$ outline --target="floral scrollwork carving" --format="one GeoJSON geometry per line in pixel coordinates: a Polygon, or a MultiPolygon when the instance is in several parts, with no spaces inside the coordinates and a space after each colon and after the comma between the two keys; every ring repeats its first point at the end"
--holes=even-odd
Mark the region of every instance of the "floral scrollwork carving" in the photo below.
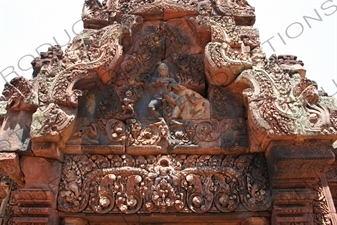
{"type": "Polygon", "coordinates": [[[164,119],[160,118],[162,119],[158,122],[154,123],[142,128],[142,124],[138,121],[134,119],[130,119],[126,121],[129,126],[128,132],[129,137],[128,141],[130,146],[145,145],[157,145],[160,141],[169,139],[168,138],[168,127],[164,119]]]}
{"type": "Polygon", "coordinates": [[[316,183],[313,187],[313,191],[314,190],[316,194],[314,199],[312,203],[312,205],[314,216],[314,224],[318,224],[327,225],[333,224],[333,219],[331,215],[331,213],[326,194],[324,191],[324,187],[321,180],[320,181],[316,183]]]}
{"type": "Polygon", "coordinates": [[[265,136],[274,137],[297,135],[309,136],[320,135],[337,135],[337,125],[333,122],[337,108],[336,102],[330,97],[326,96],[318,90],[317,83],[305,78],[305,72],[302,61],[298,60],[293,56],[280,56],[272,55],[267,62],[264,68],[256,68],[242,72],[232,87],[236,86],[240,83],[246,88],[243,92],[244,97],[246,98],[250,112],[248,116],[251,129],[259,131],[251,134],[254,136],[260,131],[261,133],[257,135],[256,139],[262,141],[262,132],[265,136]]]}
{"type": "Polygon", "coordinates": [[[266,177],[266,163],[264,157],[259,153],[239,156],[207,155],[193,155],[189,156],[181,155],[136,156],[124,155],[110,155],[106,156],[98,155],[67,155],[63,165],[62,180],[58,200],[58,210],[67,212],[108,213],[122,213],[126,214],[159,212],[160,213],[178,212],[195,213],[203,213],[212,211],[231,212],[244,208],[248,211],[262,211],[267,209],[271,203],[268,181],[266,177]]]}

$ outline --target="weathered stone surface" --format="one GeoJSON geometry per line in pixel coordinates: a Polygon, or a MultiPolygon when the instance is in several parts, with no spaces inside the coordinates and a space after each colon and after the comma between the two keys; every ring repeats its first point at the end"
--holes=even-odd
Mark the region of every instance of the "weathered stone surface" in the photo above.
{"type": "Polygon", "coordinates": [[[316,184],[314,184],[313,188],[316,193],[316,195],[313,202],[312,201],[313,213],[313,219],[315,224],[334,224],[337,218],[336,209],[335,209],[329,186],[328,185],[325,175],[324,177],[324,174],[316,184]]]}
{"type": "Polygon", "coordinates": [[[30,127],[32,118],[33,111],[9,111],[3,118],[2,126],[0,129],[0,150],[10,152],[8,151],[19,153],[19,154],[30,155],[32,154],[30,147],[31,147],[31,142],[29,134],[30,127]]]}
{"type": "Polygon", "coordinates": [[[35,142],[34,144],[33,142],[31,147],[33,152],[35,156],[40,157],[50,158],[59,160],[60,161],[64,160],[63,159],[63,151],[62,153],[56,143],[50,142],[45,143],[41,142],[35,142]]]}
{"type": "Polygon", "coordinates": [[[2,177],[0,181],[0,215],[3,219],[4,218],[7,216],[6,213],[8,201],[10,197],[11,188],[12,183],[10,179],[7,177],[2,177]]]}
{"type": "Polygon", "coordinates": [[[282,190],[273,190],[274,199],[272,215],[272,224],[288,224],[295,223],[310,224],[312,221],[311,213],[312,215],[312,209],[309,204],[312,202],[315,196],[315,191],[307,189],[284,189],[282,190]]]}
{"type": "Polygon", "coordinates": [[[270,223],[270,222],[267,218],[263,217],[252,217],[248,218],[242,222],[241,223],[240,225],[269,225],[270,223]]]}
{"type": "Polygon", "coordinates": [[[337,205],[337,167],[336,160],[327,170],[325,174],[326,180],[327,178],[328,185],[330,188],[331,193],[333,202],[335,203],[335,208],[337,205]]]}
{"type": "Polygon", "coordinates": [[[326,139],[331,143],[336,139],[336,121],[335,117],[337,108],[337,102],[335,98],[324,96],[318,91],[316,83],[304,77],[303,70],[303,62],[294,60],[292,62],[293,66],[297,66],[301,68],[291,68],[283,69],[283,65],[291,64],[283,56],[277,57],[273,54],[269,59],[264,67],[245,70],[231,86],[230,89],[237,91],[243,91],[242,87],[248,88],[243,93],[249,108],[248,119],[248,124],[251,131],[250,139],[252,151],[262,151],[270,142],[270,140],[283,140],[326,139]]]}
{"type": "MultiPolygon", "coordinates": [[[[86,219],[89,224],[95,224],[118,225],[138,224],[155,225],[159,225],[157,224],[166,225],[178,224],[195,225],[233,225],[240,225],[246,218],[251,216],[255,218],[257,217],[261,217],[261,213],[228,213],[224,214],[210,213],[198,214],[198,215],[185,213],[181,214],[174,214],[155,214],[144,216],[140,216],[136,214],[130,215],[110,214],[102,216],[102,215],[96,216],[92,216],[86,219]]],[[[78,217],[83,218],[82,215],[78,217]]],[[[266,217],[266,214],[262,215],[266,217]]],[[[255,225],[261,225],[260,223],[255,225]]],[[[64,214],[60,213],[62,215],[64,214]]],[[[76,223],[73,224],[76,225],[76,223]]]]}
{"type": "Polygon", "coordinates": [[[62,178],[58,200],[58,207],[59,211],[76,213],[80,212],[104,214],[113,213],[133,214],[138,212],[145,213],[171,213],[175,212],[192,213],[247,211],[263,211],[269,209],[271,201],[265,160],[262,154],[248,154],[237,157],[218,155],[189,155],[178,155],[174,157],[170,155],[146,156],[133,157],[129,155],[111,155],[107,156],[97,155],[71,155],[67,156],[63,165],[62,178]]]}
{"type": "Polygon", "coordinates": [[[312,142],[307,141],[306,143],[294,143],[284,144],[280,142],[273,143],[268,150],[266,154],[271,182],[271,185],[275,188],[301,188],[310,187],[315,183],[316,183],[319,177],[324,174],[326,167],[334,162],[335,156],[328,144],[326,143],[311,141],[312,142]]]}
{"type": "Polygon", "coordinates": [[[65,218],[61,221],[61,224],[64,225],[89,225],[89,222],[87,220],[80,218],[73,218],[67,217],[65,218]]]}
{"type": "Polygon", "coordinates": [[[13,153],[0,153],[0,170],[1,174],[5,174],[4,175],[9,177],[21,187],[23,187],[24,183],[25,183],[23,175],[21,171],[20,164],[19,156],[17,154],[13,153]]]}
{"type": "Polygon", "coordinates": [[[50,224],[55,225],[59,224],[59,217],[58,213],[55,209],[56,203],[56,195],[52,191],[46,190],[42,190],[41,188],[37,188],[29,189],[28,188],[13,191],[11,195],[13,199],[10,206],[12,213],[17,217],[11,217],[8,222],[10,224],[50,224]]]}
{"type": "MultiPolygon", "coordinates": [[[[24,143],[28,132],[33,143],[56,143],[57,147],[51,154],[38,148],[44,144],[35,144],[35,155],[63,160],[60,151],[67,153],[86,153],[79,145],[92,145],[93,153],[123,153],[138,154],[142,147],[130,147],[138,138],[141,144],[145,134],[135,137],[128,135],[130,121],[139,121],[143,133],[149,131],[147,135],[154,134],[155,124],[163,123],[163,140],[158,143],[151,143],[154,153],[169,153],[172,145],[169,140],[174,140],[179,132],[184,136],[184,131],[170,131],[170,123],[185,123],[189,120],[208,120],[211,124],[213,119],[224,120],[224,126],[221,137],[221,144],[199,145],[198,150],[210,147],[213,153],[225,153],[264,152],[271,140],[308,139],[316,139],[320,137],[331,141],[337,138],[335,119],[337,104],[333,98],[320,95],[314,82],[306,79],[302,61],[291,55],[272,56],[268,61],[261,50],[258,32],[251,26],[255,21],[254,10],[246,1],[185,2],[165,1],[143,2],[142,6],[135,2],[108,1],[104,3],[87,0],[84,5],[82,17],[86,28],[84,32],[76,37],[63,54],[60,46],[51,47],[32,62],[36,79],[29,81],[22,78],[17,78],[7,85],[4,94],[8,107],[6,116],[10,116],[13,111],[19,111],[30,117],[24,110],[31,110],[32,121],[26,120],[25,137],[14,143],[24,143]],[[98,145],[109,145],[109,150],[102,150],[98,145]],[[251,132],[247,141],[247,127],[251,132]],[[246,128],[246,114],[248,119],[246,128]]],[[[24,146],[9,147],[6,148],[19,149],[24,146]]],[[[217,127],[213,126],[214,132],[218,132],[217,127]]],[[[22,127],[22,121],[15,122],[22,127]]],[[[182,148],[178,147],[180,152],[185,152],[182,148]]],[[[11,137],[3,136],[7,140],[11,137]]]]}
{"type": "Polygon", "coordinates": [[[43,190],[52,191],[55,196],[58,192],[58,185],[60,181],[60,175],[62,166],[61,163],[55,160],[38,157],[23,156],[20,161],[20,165],[25,178],[25,188],[30,189],[39,189],[43,190]]]}

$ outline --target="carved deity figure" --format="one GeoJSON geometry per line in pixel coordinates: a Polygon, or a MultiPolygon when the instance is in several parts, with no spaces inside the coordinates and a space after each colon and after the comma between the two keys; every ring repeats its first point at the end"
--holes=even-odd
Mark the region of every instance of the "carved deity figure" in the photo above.
{"type": "Polygon", "coordinates": [[[157,70],[158,70],[159,78],[158,78],[152,83],[152,87],[156,88],[158,90],[158,94],[155,94],[153,98],[148,105],[148,108],[151,113],[152,114],[157,116],[158,118],[162,116],[158,113],[159,108],[163,105],[163,96],[164,96],[170,93],[171,93],[172,96],[172,86],[178,86],[178,84],[174,79],[169,77],[170,73],[169,71],[169,67],[164,63],[160,63],[157,70]]]}
{"type": "Polygon", "coordinates": [[[210,119],[210,108],[208,100],[207,100],[198,93],[183,86],[177,83],[175,79],[169,77],[170,73],[169,68],[165,63],[161,63],[158,67],[158,72],[160,77],[155,80],[152,84],[152,86],[158,88],[159,94],[155,95],[148,105],[148,108],[152,114],[154,114],[160,117],[158,110],[164,103],[172,109],[167,115],[167,119],[210,119]]]}
{"type": "Polygon", "coordinates": [[[133,98],[132,99],[133,94],[132,91],[128,90],[125,93],[125,98],[123,100],[123,106],[122,104],[123,113],[128,114],[134,115],[134,102],[135,102],[133,98]]]}
{"type": "Polygon", "coordinates": [[[169,116],[170,119],[210,119],[210,106],[208,101],[195,91],[188,89],[183,86],[179,85],[172,88],[172,92],[170,92],[166,95],[164,97],[167,103],[174,108],[169,116]]]}

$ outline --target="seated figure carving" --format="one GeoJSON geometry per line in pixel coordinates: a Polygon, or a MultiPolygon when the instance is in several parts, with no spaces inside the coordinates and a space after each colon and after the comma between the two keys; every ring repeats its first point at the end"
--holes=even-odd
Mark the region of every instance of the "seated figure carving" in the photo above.
{"type": "Polygon", "coordinates": [[[198,93],[181,85],[174,79],[169,77],[170,73],[169,68],[165,63],[161,63],[158,67],[158,71],[159,77],[152,83],[152,87],[156,88],[157,92],[152,99],[148,105],[148,108],[150,112],[158,117],[161,117],[158,112],[159,108],[166,104],[168,109],[166,115],[167,119],[210,119],[210,106],[209,101],[202,96],[198,93]]]}

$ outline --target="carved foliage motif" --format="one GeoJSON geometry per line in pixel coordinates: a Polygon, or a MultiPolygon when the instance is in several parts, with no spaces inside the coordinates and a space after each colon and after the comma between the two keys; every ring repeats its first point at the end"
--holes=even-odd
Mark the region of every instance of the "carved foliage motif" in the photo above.
{"type": "MultiPolygon", "coordinates": [[[[57,142],[61,150],[75,126],[78,106],[78,98],[87,93],[83,85],[78,85],[78,81],[89,80],[98,77],[103,85],[109,85],[103,91],[103,96],[99,96],[98,114],[100,118],[120,120],[125,123],[130,119],[140,120],[146,117],[157,119],[164,118],[166,124],[171,120],[201,120],[210,119],[210,103],[206,97],[206,76],[210,84],[228,85],[244,68],[250,68],[251,64],[248,58],[250,49],[255,47],[257,34],[247,27],[241,29],[237,23],[239,14],[225,14],[214,9],[213,4],[218,5],[218,2],[200,3],[196,1],[133,1],[111,0],[102,2],[95,0],[86,0],[82,12],[85,30],[76,36],[63,54],[60,46],[51,47],[32,62],[35,78],[32,82],[18,79],[13,81],[13,85],[8,84],[4,94],[6,99],[13,110],[20,110],[26,106],[34,111],[30,134],[33,143],[44,142],[57,142]],[[163,63],[169,68],[169,75],[163,75],[159,70],[163,63]],[[197,14],[202,14],[204,18],[205,24],[198,23],[197,14]],[[152,116],[148,115],[142,105],[147,105],[152,116]],[[209,46],[216,46],[204,48],[213,36],[209,46]],[[219,58],[222,63],[214,63],[219,58]],[[216,76],[222,77],[218,83],[216,76]],[[15,85],[19,82],[25,85],[15,85]]],[[[253,9],[246,3],[235,3],[227,5],[236,10],[253,9]]]]}
{"type": "Polygon", "coordinates": [[[1,153],[0,156],[0,172],[1,174],[5,174],[15,182],[19,187],[23,187],[24,185],[24,181],[22,172],[20,168],[19,161],[19,157],[17,154],[13,153],[1,153]]]}
{"type": "Polygon", "coordinates": [[[243,118],[244,116],[245,108],[241,95],[233,93],[221,86],[210,86],[208,91],[210,103],[211,103],[211,116],[212,118],[220,120],[226,118],[236,118],[238,117],[243,118]]]}
{"type": "Polygon", "coordinates": [[[113,119],[108,119],[110,120],[105,119],[95,120],[88,118],[84,117],[82,118],[78,118],[76,123],[77,123],[76,127],[74,131],[68,140],[67,144],[72,145],[100,145],[98,144],[105,145],[125,145],[126,135],[126,131],[125,124],[121,121],[113,119]]]}
{"type": "Polygon", "coordinates": [[[251,154],[238,156],[208,155],[175,155],[142,156],[134,157],[127,155],[111,155],[107,156],[97,155],[67,155],[63,164],[63,169],[58,200],[58,210],[66,212],[109,213],[121,213],[130,214],[138,212],[148,213],[155,212],[165,213],[170,212],[193,212],[197,213],[212,212],[230,212],[238,210],[258,211],[265,210],[270,206],[270,195],[266,171],[265,158],[260,154],[251,154]]]}
{"type": "Polygon", "coordinates": [[[243,70],[251,68],[251,63],[246,54],[240,54],[242,50],[236,51],[233,50],[233,53],[227,53],[230,49],[229,45],[216,42],[210,42],[206,47],[205,51],[206,51],[205,55],[206,67],[210,73],[206,73],[207,78],[209,83],[216,85],[221,85],[225,86],[231,83],[243,70]],[[235,59],[231,59],[228,55],[235,59]]]}
{"type": "Polygon", "coordinates": [[[143,125],[134,119],[130,119],[127,121],[128,125],[128,138],[129,144],[127,144],[131,146],[144,145],[163,146],[167,145],[168,135],[168,127],[166,123],[163,119],[158,122],[152,123],[147,125],[143,125]],[[165,142],[166,139],[166,144],[165,142]]]}
{"type": "Polygon", "coordinates": [[[82,19],[84,23],[84,27],[87,28],[100,28],[105,26],[108,25],[109,14],[106,5],[102,5],[99,0],[86,0],[84,4],[84,5],[82,13],[82,19]]]}
{"type": "Polygon", "coordinates": [[[202,57],[202,55],[185,55],[183,54],[176,58],[174,58],[179,69],[179,73],[176,76],[177,81],[182,85],[188,88],[196,91],[200,93],[201,94],[204,92],[205,88],[205,77],[203,76],[204,72],[204,67],[202,57]]]}
{"type": "Polygon", "coordinates": [[[194,0],[185,1],[177,0],[154,1],[154,0],[127,1],[123,0],[113,0],[103,1],[102,4],[96,0],[86,0],[84,6],[82,14],[82,19],[84,20],[86,28],[101,28],[114,21],[118,21],[123,14],[133,14],[140,15],[148,20],[161,19],[167,20],[173,18],[199,14],[203,15],[207,15],[211,14],[218,15],[234,16],[238,24],[243,25],[254,25],[255,19],[254,8],[248,4],[245,0],[234,1],[226,0],[220,0],[212,2],[208,1],[203,1],[199,2],[194,0]]]}
{"type": "Polygon", "coordinates": [[[335,124],[330,119],[337,109],[336,102],[327,100],[331,97],[321,96],[318,90],[315,82],[301,76],[302,62],[294,60],[295,66],[286,70],[281,66],[288,61],[282,59],[282,55],[280,61],[273,55],[264,69],[247,70],[240,75],[239,82],[249,78],[251,85],[251,89],[246,89],[244,95],[248,97],[249,106],[251,110],[250,116],[252,121],[251,126],[266,129],[269,136],[282,135],[323,135],[325,134],[336,135],[337,133],[335,124]]]}
{"type": "Polygon", "coordinates": [[[314,216],[314,224],[321,225],[329,225],[333,224],[332,218],[331,218],[330,214],[331,212],[329,206],[328,206],[326,197],[324,194],[322,184],[320,180],[319,182],[315,184],[313,188],[316,193],[316,195],[312,203],[313,210],[314,216]]]}
{"type": "Polygon", "coordinates": [[[43,141],[58,142],[69,137],[63,137],[69,127],[69,130],[77,113],[78,97],[82,95],[82,91],[73,88],[76,82],[82,79],[99,76],[104,83],[111,79],[105,71],[108,69],[113,69],[116,60],[118,60],[119,54],[118,33],[119,29],[119,25],[113,25],[97,31],[88,30],[77,36],[69,46],[64,55],[58,51],[51,49],[46,54],[41,52],[41,59],[36,59],[33,63],[35,71],[38,75],[36,80],[39,87],[39,98],[40,102],[38,110],[33,116],[31,135],[33,141],[39,142],[43,141]],[[41,66],[39,65],[41,60],[45,60],[46,56],[49,61],[41,66]],[[86,70],[88,69],[97,69],[98,72],[86,70]]]}
{"type": "Polygon", "coordinates": [[[6,110],[12,110],[16,111],[25,110],[32,110],[36,109],[38,104],[37,97],[37,93],[33,86],[32,82],[22,77],[14,77],[10,82],[5,84],[4,89],[2,93],[4,97],[4,100],[7,101],[6,110]]]}
{"type": "Polygon", "coordinates": [[[135,105],[138,100],[143,92],[143,86],[126,86],[118,87],[114,85],[111,85],[103,91],[103,95],[98,107],[98,113],[100,117],[108,119],[113,118],[123,120],[136,117],[135,105]]]}
{"type": "MultiPolygon", "coordinates": [[[[176,151],[180,152],[195,149],[204,153],[208,152],[212,149],[219,153],[220,151],[225,150],[229,153],[238,152],[247,152],[248,146],[248,135],[246,132],[245,121],[242,119],[224,119],[220,121],[214,120],[169,120],[168,123],[163,119],[156,121],[152,120],[148,121],[141,121],[134,119],[127,119],[125,125],[123,121],[114,119],[92,119],[85,117],[81,117],[77,119],[75,129],[67,142],[67,146],[76,145],[90,145],[94,146],[103,145],[108,145],[111,147],[115,146],[118,148],[122,147],[127,149],[140,149],[154,148],[161,149],[165,152],[176,151]]],[[[138,154],[148,154],[140,151],[139,150],[138,154]]]]}
{"type": "MultiPolygon", "coordinates": [[[[101,71],[97,70],[100,66],[103,69],[113,69],[114,63],[116,63],[121,53],[121,47],[118,42],[121,35],[121,25],[115,24],[98,30],[90,30],[92,29],[85,30],[80,34],[74,38],[73,42],[68,46],[65,52],[64,56],[62,60],[63,64],[62,66],[68,70],[75,68],[82,70],[83,69],[96,69],[102,79],[101,71]]],[[[103,82],[107,82],[104,79],[103,82]]]]}

